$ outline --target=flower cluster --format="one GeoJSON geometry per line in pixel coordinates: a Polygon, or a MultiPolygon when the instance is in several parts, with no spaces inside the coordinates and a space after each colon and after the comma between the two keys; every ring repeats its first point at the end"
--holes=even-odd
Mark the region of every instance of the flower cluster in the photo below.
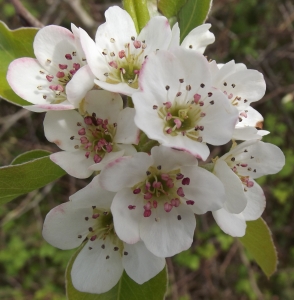
{"type": "Polygon", "coordinates": [[[153,17],[138,35],[130,14],[118,7],[111,7],[105,12],[106,22],[99,26],[94,42],[83,29],[72,26],[72,32],[59,26],[48,26],[40,30],[35,37],[34,46],[36,58],[20,58],[10,63],[7,79],[13,90],[20,96],[33,104],[26,109],[38,112],[46,112],[44,127],[46,138],[57,145],[62,151],[51,154],[50,159],[75,178],[87,178],[95,174],[90,184],[70,197],[70,201],[56,207],[49,212],[44,223],[43,236],[51,244],[61,249],[71,249],[82,245],[71,271],[72,281],[75,288],[82,292],[101,293],[108,291],[118,282],[124,270],[137,283],[142,284],[158,274],[165,267],[165,259],[191,247],[196,223],[195,216],[211,211],[216,222],[225,233],[235,237],[242,237],[246,231],[246,221],[259,219],[265,207],[265,195],[255,179],[266,174],[273,174],[281,170],[285,161],[283,153],[274,145],[262,142],[262,136],[269,133],[260,129],[263,118],[250,104],[261,99],[265,92],[265,82],[262,74],[231,61],[223,65],[208,60],[203,54],[206,46],[214,42],[214,35],[209,31],[210,25],[204,24],[191,31],[180,45],[180,31],[176,23],[171,30],[168,20],[162,16],[153,17]],[[232,148],[221,157],[212,157],[212,146],[227,145],[232,148]],[[128,97],[129,108],[120,94],[128,97]]]}

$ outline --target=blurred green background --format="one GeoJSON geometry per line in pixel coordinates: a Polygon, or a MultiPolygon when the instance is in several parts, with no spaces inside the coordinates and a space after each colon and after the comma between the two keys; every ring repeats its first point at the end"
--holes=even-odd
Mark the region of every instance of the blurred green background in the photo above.
{"type": "MultiPolygon", "coordinates": [[[[263,177],[257,181],[263,186],[267,199],[267,205],[263,217],[271,228],[279,257],[278,272],[268,280],[237,240],[223,234],[214,222],[210,214],[198,217],[194,243],[190,249],[172,258],[167,259],[170,281],[167,300],[221,299],[238,300],[254,299],[289,300],[294,299],[294,215],[293,181],[294,155],[294,2],[286,0],[215,0],[208,22],[212,24],[212,30],[216,37],[216,42],[207,48],[206,55],[220,63],[228,62],[233,59],[246,64],[248,68],[257,69],[265,75],[267,90],[265,97],[253,106],[265,117],[264,128],[272,133],[263,139],[280,147],[286,155],[286,166],[278,175],[263,177]]],[[[61,180],[0,207],[0,300],[65,300],[64,281],[64,272],[72,251],[57,250],[42,239],[41,232],[43,220],[49,210],[60,203],[67,201],[69,196],[89,182],[65,176],[61,180]]],[[[44,137],[42,124],[44,115],[27,112],[0,99],[0,166],[8,165],[19,154],[32,149],[59,150],[55,146],[47,142],[44,137]]],[[[104,22],[104,10],[120,1],[25,0],[21,1],[31,13],[44,24],[54,24],[69,27],[71,22],[88,30],[93,36],[98,25],[104,22]]],[[[11,29],[27,25],[24,19],[18,17],[10,1],[0,0],[0,17],[11,29]]]]}

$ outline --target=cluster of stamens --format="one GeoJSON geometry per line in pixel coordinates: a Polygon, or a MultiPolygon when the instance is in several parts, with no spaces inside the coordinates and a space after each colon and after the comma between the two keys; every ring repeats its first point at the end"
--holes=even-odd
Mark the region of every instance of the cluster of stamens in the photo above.
{"type": "MultiPolygon", "coordinates": [[[[43,94],[43,99],[50,100],[50,103],[60,103],[66,100],[65,87],[72,78],[75,73],[80,69],[81,65],[79,59],[75,58],[77,52],[72,52],[72,54],[65,54],[65,58],[70,62],[67,64],[58,64],[58,69],[55,75],[49,74],[43,70],[39,70],[40,74],[44,75],[48,83],[53,83],[49,87],[50,90],[54,92],[54,94],[51,93],[43,94]]],[[[41,84],[36,88],[39,90],[43,90],[44,88],[41,84]]],[[[53,62],[49,59],[47,59],[47,64],[49,65],[53,62]]]]}
{"type": "MultiPolygon", "coordinates": [[[[178,207],[181,203],[181,198],[185,196],[183,188],[177,181],[181,181],[182,185],[190,185],[190,178],[186,177],[180,173],[180,170],[174,170],[170,172],[166,173],[161,172],[161,166],[155,167],[151,166],[146,173],[147,176],[144,182],[140,182],[133,187],[133,194],[138,194],[142,195],[145,201],[144,207],[144,217],[150,217],[152,213],[152,210],[157,208],[160,203],[163,207],[166,212],[170,212],[174,207],[178,207]]],[[[187,205],[193,205],[195,201],[191,200],[186,200],[187,205]]],[[[130,205],[128,207],[131,211],[137,207],[134,205],[130,205]]],[[[180,216],[177,217],[180,219],[180,216]]]]}
{"type": "MultiPolygon", "coordinates": [[[[167,101],[159,109],[157,105],[153,105],[153,109],[158,109],[158,113],[159,117],[165,121],[164,133],[174,136],[176,136],[179,134],[186,136],[193,140],[200,142],[204,141],[203,140],[201,134],[204,129],[204,125],[200,125],[202,118],[206,116],[205,109],[208,101],[209,105],[214,105],[214,100],[205,101],[206,98],[197,93],[193,95],[192,101],[189,97],[189,91],[191,90],[191,86],[189,85],[186,86],[184,92],[181,92],[181,85],[178,91],[171,101],[169,100],[172,95],[169,95],[170,86],[166,85],[167,97],[167,101]]],[[[184,79],[179,79],[180,85],[184,83],[184,79]]],[[[212,97],[213,93],[209,92],[207,97],[212,97]]],[[[200,86],[202,89],[206,86],[202,83],[200,86]]]]}
{"type": "Polygon", "coordinates": [[[84,117],[84,126],[78,121],[77,126],[79,127],[78,131],[79,139],[73,136],[69,138],[73,140],[76,139],[80,141],[80,145],[75,145],[75,149],[81,149],[85,151],[86,158],[92,157],[95,163],[101,162],[106,153],[112,152],[114,147],[113,141],[116,131],[117,123],[109,124],[107,119],[103,119],[97,118],[95,113],[84,117]]]}
{"type": "MultiPolygon", "coordinates": [[[[125,44],[124,49],[116,50],[116,47],[112,47],[114,51],[110,51],[107,49],[102,50],[102,54],[105,58],[106,62],[109,67],[109,71],[104,74],[106,78],[106,82],[113,83],[119,83],[121,82],[126,83],[133,88],[138,88],[138,78],[143,60],[145,58],[144,51],[147,46],[145,41],[138,41],[135,37],[131,37],[131,41],[125,44]]],[[[110,41],[112,43],[116,43],[115,39],[111,38],[110,41]]]]}

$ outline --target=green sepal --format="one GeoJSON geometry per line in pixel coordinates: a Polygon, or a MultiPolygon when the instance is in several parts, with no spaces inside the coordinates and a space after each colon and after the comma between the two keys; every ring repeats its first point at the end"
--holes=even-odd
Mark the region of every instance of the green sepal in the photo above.
{"type": "Polygon", "coordinates": [[[29,105],[32,104],[24,100],[14,93],[10,87],[6,79],[7,70],[10,63],[14,60],[18,58],[25,57],[34,57],[33,44],[34,38],[38,30],[37,28],[20,28],[15,30],[11,30],[6,26],[7,25],[0,20],[0,97],[7,101],[19,106],[29,105]]]}
{"type": "Polygon", "coordinates": [[[150,17],[147,4],[149,2],[146,0],[123,0],[123,6],[125,10],[129,13],[132,18],[134,22],[137,33],[139,33],[143,29],[150,19],[150,17]]]}
{"type": "Polygon", "coordinates": [[[271,232],[265,221],[261,217],[257,220],[253,221],[247,221],[246,233],[244,237],[239,238],[241,242],[248,251],[252,256],[268,278],[276,271],[278,259],[277,257],[277,253],[272,237],[271,232]]]}

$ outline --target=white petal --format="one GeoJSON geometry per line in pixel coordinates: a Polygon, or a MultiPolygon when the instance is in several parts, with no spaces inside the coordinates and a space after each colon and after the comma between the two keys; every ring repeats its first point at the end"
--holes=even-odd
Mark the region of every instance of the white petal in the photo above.
{"type": "Polygon", "coordinates": [[[196,225],[196,220],[192,211],[185,205],[182,204],[178,207],[174,207],[170,212],[166,212],[161,204],[156,209],[156,215],[152,215],[149,217],[143,217],[140,224],[140,235],[148,250],[158,257],[169,257],[188,249],[192,245],[194,232],[196,225]]]}
{"type": "Polygon", "coordinates": [[[94,111],[97,118],[100,118],[104,120],[107,119],[109,123],[115,123],[118,121],[118,117],[120,112],[123,108],[123,102],[121,96],[118,94],[102,90],[93,90],[88,92],[85,99],[85,109],[91,116],[94,111]]]}
{"type": "Polygon", "coordinates": [[[123,150],[115,152],[113,151],[109,153],[105,153],[105,155],[100,163],[96,163],[90,166],[89,169],[95,171],[101,171],[106,165],[115,160],[123,156],[124,156],[124,150],[123,150]]]}
{"type": "Polygon", "coordinates": [[[179,27],[178,22],[174,24],[172,30],[172,37],[170,42],[169,49],[172,49],[179,46],[180,44],[180,31],[179,27]]]}
{"type": "Polygon", "coordinates": [[[146,176],[146,172],[152,164],[153,160],[148,154],[139,152],[141,153],[137,153],[132,157],[122,157],[110,163],[102,170],[100,178],[101,184],[102,187],[110,191],[116,192],[126,187],[131,187],[137,183],[143,180],[146,176]]]}
{"type": "MultiPolygon", "coordinates": [[[[58,65],[63,64],[67,65],[69,62],[64,55],[71,54],[77,51],[75,43],[75,38],[71,31],[63,27],[54,25],[49,25],[39,30],[35,37],[33,45],[36,57],[42,66],[47,70],[54,75],[59,70],[58,65]],[[49,59],[52,62],[48,62],[49,59]]],[[[71,61],[70,59],[70,63],[75,62],[79,62],[81,61],[73,56],[71,61]]]]}
{"type": "Polygon", "coordinates": [[[107,237],[105,240],[97,239],[94,241],[89,241],[84,247],[78,255],[72,266],[71,274],[73,286],[79,291],[97,294],[105,293],[117,284],[123,272],[122,260],[119,251],[113,251],[114,246],[107,237]],[[104,249],[100,246],[105,245],[104,249]]]}
{"type": "Polygon", "coordinates": [[[77,122],[84,123],[83,119],[80,114],[73,110],[71,111],[61,111],[47,112],[45,116],[44,123],[44,132],[46,137],[48,141],[55,143],[59,148],[63,150],[67,150],[72,152],[75,151],[75,145],[80,144],[80,142],[70,138],[75,135],[79,140],[78,132],[79,128],[81,128],[77,126],[77,122]]]}
{"type": "Polygon", "coordinates": [[[132,96],[133,93],[137,92],[137,89],[135,89],[131,87],[126,83],[116,83],[118,84],[108,83],[107,82],[100,80],[95,80],[94,82],[101,88],[112,92],[119,93],[129,96],[132,96]]]}
{"type": "Polygon", "coordinates": [[[245,235],[246,229],[246,223],[242,214],[233,214],[228,212],[224,209],[221,209],[216,211],[212,212],[214,218],[216,222],[223,231],[228,234],[234,237],[241,237],[245,235]]]}
{"type": "Polygon", "coordinates": [[[120,239],[127,243],[132,244],[136,243],[140,240],[139,229],[139,223],[143,216],[144,211],[143,206],[143,199],[142,195],[134,195],[131,189],[126,188],[118,192],[115,196],[112,203],[111,207],[111,211],[113,215],[114,226],[116,233],[120,239]],[[129,205],[136,206],[132,209],[129,209],[129,205]]]}
{"type": "Polygon", "coordinates": [[[40,74],[40,71],[43,69],[36,59],[30,58],[20,58],[15,60],[9,65],[7,75],[7,80],[9,84],[15,93],[22,98],[34,104],[49,104],[43,97],[45,90],[49,89],[49,83],[46,79],[45,75],[40,74]],[[41,86],[42,88],[40,91],[37,86],[41,86]]]}
{"type": "Polygon", "coordinates": [[[151,149],[151,154],[154,161],[154,166],[161,166],[161,172],[168,171],[166,172],[171,171],[177,169],[182,166],[187,165],[193,165],[197,166],[198,162],[196,158],[190,154],[185,152],[173,149],[163,146],[156,146],[151,149]]]}
{"type": "Polygon", "coordinates": [[[105,16],[106,22],[98,27],[95,39],[97,43],[101,49],[110,49],[114,46],[110,41],[111,38],[115,39],[115,45],[119,50],[124,49],[125,43],[129,42],[132,36],[136,37],[137,34],[134,23],[130,15],[126,11],[122,9],[117,6],[113,6],[105,11],[105,16]]]}
{"type": "Polygon", "coordinates": [[[125,251],[129,254],[122,257],[122,262],[125,270],[129,277],[139,284],[142,284],[155,276],[164,268],[165,264],[165,259],[154,256],[150,251],[148,251],[146,247],[142,241],[140,241],[132,245],[124,243],[124,253],[125,251]]]}
{"type": "Polygon", "coordinates": [[[237,140],[243,140],[243,141],[247,140],[251,140],[256,139],[260,140],[262,139],[262,135],[258,132],[261,130],[258,130],[254,127],[242,127],[238,128],[235,128],[234,132],[233,133],[232,139],[237,140]]]}
{"type": "Polygon", "coordinates": [[[50,157],[51,160],[58,165],[63,169],[70,175],[74,177],[82,179],[83,178],[87,178],[92,175],[93,171],[89,170],[89,166],[93,164],[93,162],[90,157],[88,158],[85,157],[85,152],[86,151],[78,150],[74,152],[63,151],[51,154],[50,157]]]}
{"type": "Polygon", "coordinates": [[[263,117],[260,113],[250,106],[249,106],[244,110],[239,111],[239,118],[243,119],[242,120],[241,122],[239,121],[236,126],[236,128],[248,126],[258,127],[258,125],[264,121],[263,117]],[[243,116],[245,115],[246,117],[243,116]]]}
{"type": "Polygon", "coordinates": [[[127,107],[120,112],[118,116],[117,123],[117,129],[116,134],[114,140],[116,143],[129,144],[138,144],[140,136],[140,131],[137,126],[136,126],[134,121],[135,113],[136,113],[134,108],[129,108],[127,107]]]}
{"type": "Polygon", "coordinates": [[[246,221],[250,221],[258,219],[260,217],[264,210],[266,205],[266,201],[264,193],[262,189],[254,180],[250,179],[251,180],[252,180],[254,184],[253,187],[247,189],[247,191],[244,196],[246,196],[248,201],[247,205],[245,209],[242,213],[246,221]]]}
{"type": "Polygon", "coordinates": [[[75,107],[71,104],[65,104],[70,102],[66,101],[65,101],[60,104],[40,104],[24,106],[22,107],[30,111],[37,112],[58,111],[71,110],[75,109],[75,107]]]}
{"type": "Polygon", "coordinates": [[[215,40],[214,34],[209,31],[211,24],[204,24],[195,28],[186,36],[181,45],[181,46],[185,48],[190,49],[203,53],[208,45],[213,43],[215,40]]]}
{"type": "Polygon", "coordinates": [[[76,107],[78,108],[81,101],[85,96],[87,92],[91,90],[93,88],[94,84],[94,76],[90,69],[88,65],[85,65],[77,71],[73,77],[69,82],[66,87],[66,91],[67,97],[70,103],[71,103],[76,107]]]}
{"type": "Polygon", "coordinates": [[[92,208],[92,206],[95,206],[100,209],[109,210],[113,199],[115,195],[115,193],[107,191],[101,188],[99,181],[99,176],[101,175],[96,175],[93,179],[86,187],[71,195],[69,199],[72,201],[72,206],[76,208],[92,208]]]}
{"type": "Polygon", "coordinates": [[[229,167],[225,161],[218,159],[215,164],[213,173],[220,179],[223,184],[225,188],[226,198],[224,205],[224,207],[228,212],[236,214],[241,213],[245,208],[247,204],[247,199],[244,192],[244,187],[240,179],[229,167]]]}
{"type": "Polygon", "coordinates": [[[75,209],[71,202],[67,202],[60,205],[52,209],[47,215],[44,222],[43,229],[42,233],[45,240],[49,243],[55,247],[65,250],[75,248],[79,246],[88,234],[88,228],[92,225],[93,221],[89,218],[89,221],[84,220],[86,216],[90,217],[92,213],[92,208],[75,209]]]}
{"type": "Polygon", "coordinates": [[[215,175],[204,169],[199,167],[185,167],[187,166],[181,168],[181,173],[186,177],[190,178],[191,183],[189,185],[185,185],[183,188],[186,199],[195,201],[193,205],[189,205],[189,207],[194,213],[199,214],[203,214],[209,211],[214,211],[222,208],[225,201],[225,189],[222,183],[215,175]]]}
{"type": "Polygon", "coordinates": [[[117,145],[118,149],[120,149],[124,151],[124,156],[131,156],[135,154],[136,152],[137,154],[137,151],[135,147],[131,145],[127,144],[119,144],[117,145]]]}
{"type": "Polygon", "coordinates": [[[157,49],[167,49],[170,43],[171,37],[172,35],[168,19],[162,16],[158,16],[151,18],[149,22],[146,25],[141,31],[138,37],[138,40],[142,41],[144,40],[147,45],[146,52],[144,52],[148,55],[151,52],[155,51],[157,49]]]}
{"type": "Polygon", "coordinates": [[[82,47],[80,39],[80,34],[78,26],[77,28],[72,22],[71,25],[71,31],[72,31],[75,38],[75,43],[77,51],[77,55],[78,55],[80,60],[82,61],[85,60],[85,54],[82,48],[82,47]]]}

